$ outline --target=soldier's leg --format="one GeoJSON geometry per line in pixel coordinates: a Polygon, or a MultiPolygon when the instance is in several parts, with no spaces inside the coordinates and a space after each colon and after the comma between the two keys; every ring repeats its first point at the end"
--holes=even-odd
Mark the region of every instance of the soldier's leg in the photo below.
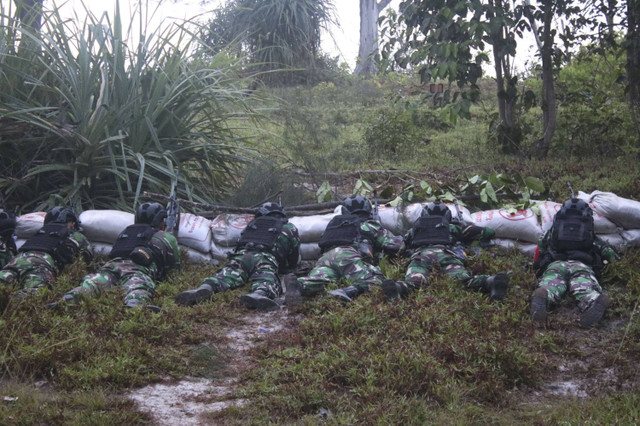
{"type": "Polygon", "coordinates": [[[571,261],[571,276],[569,284],[569,291],[576,299],[581,312],[580,323],[582,327],[591,327],[600,321],[610,303],[608,296],[602,293],[602,289],[598,282],[592,269],[581,262],[571,261]]]}
{"type": "Polygon", "coordinates": [[[432,275],[434,268],[439,269],[438,257],[437,252],[431,251],[427,251],[420,253],[418,253],[412,257],[405,273],[405,282],[410,288],[415,290],[424,286],[428,283],[429,277],[432,275]]]}
{"type": "Polygon", "coordinates": [[[118,277],[116,274],[109,270],[101,269],[99,272],[85,275],[80,285],[72,289],[65,294],[75,298],[82,295],[90,297],[94,297],[111,288],[115,287],[117,283],[118,277]]]}
{"type": "Polygon", "coordinates": [[[316,264],[311,270],[307,276],[298,278],[298,282],[302,297],[311,297],[324,292],[327,286],[332,282],[337,282],[342,276],[340,272],[335,266],[339,261],[335,258],[339,256],[339,249],[332,249],[322,255],[316,264]]]}
{"type": "Polygon", "coordinates": [[[15,281],[17,279],[18,275],[17,271],[11,269],[7,269],[5,265],[5,269],[1,270],[0,273],[0,285],[4,285],[7,286],[12,285],[15,281]]]}
{"type": "Polygon", "coordinates": [[[251,292],[261,290],[271,299],[278,297],[282,294],[282,288],[280,280],[277,273],[278,269],[272,254],[259,254],[260,258],[258,258],[253,266],[251,273],[248,279],[251,283],[251,292]]]}
{"type": "Polygon", "coordinates": [[[559,302],[562,297],[567,291],[567,284],[568,270],[565,262],[561,261],[555,261],[550,264],[544,272],[542,277],[537,287],[532,296],[530,309],[530,313],[533,321],[541,323],[546,321],[547,313],[547,309],[551,304],[559,302]]]}
{"type": "Polygon", "coordinates": [[[119,283],[125,294],[124,299],[124,305],[127,307],[132,307],[145,305],[150,303],[153,297],[156,293],[155,287],[155,283],[151,277],[146,274],[139,272],[135,272],[135,273],[122,277],[119,283]]]}

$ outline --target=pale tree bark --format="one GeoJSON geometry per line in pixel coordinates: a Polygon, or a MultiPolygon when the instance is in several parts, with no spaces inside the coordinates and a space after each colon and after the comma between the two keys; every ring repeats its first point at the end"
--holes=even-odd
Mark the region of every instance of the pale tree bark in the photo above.
{"type": "Polygon", "coordinates": [[[627,54],[626,69],[628,84],[628,97],[631,108],[634,114],[638,136],[637,134],[638,142],[640,146],[640,0],[627,0],[627,25],[628,25],[626,37],[627,47],[627,54]]]}
{"type": "Polygon", "coordinates": [[[542,4],[544,5],[542,43],[541,55],[542,65],[542,78],[543,82],[542,93],[543,129],[543,135],[538,141],[536,147],[536,153],[539,158],[545,158],[548,153],[557,123],[557,107],[556,103],[553,70],[554,31],[552,31],[551,25],[554,15],[554,4],[553,0],[547,0],[542,4]]]}
{"type": "MultiPolygon", "coordinates": [[[[29,32],[34,35],[39,34],[42,26],[43,0],[15,0],[17,15],[20,21],[20,25],[24,30],[29,32]]],[[[39,50],[30,37],[23,36],[20,41],[18,51],[22,56],[33,53],[32,50],[39,50]]]]}
{"type": "Polygon", "coordinates": [[[381,11],[388,6],[391,0],[360,0],[359,7],[360,19],[359,48],[357,62],[354,73],[358,75],[371,75],[377,73],[377,68],[373,59],[378,52],[378,18],[381,11]]]}

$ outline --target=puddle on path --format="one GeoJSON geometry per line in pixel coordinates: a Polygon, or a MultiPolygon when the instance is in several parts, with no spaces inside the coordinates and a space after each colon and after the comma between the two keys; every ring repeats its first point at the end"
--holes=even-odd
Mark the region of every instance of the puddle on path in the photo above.
{"type": "MultiPolygon", "coordinates": [[[[174,382],[160,383],[147,386],[133,391],[125,396],[134,401],[140,410],[151,415],[157,425],[198,425],[204,422],[198,418],[201,413],[209,413],[219,411],[233,405],[242,406],[247,401],[239,399],[226,399],[233,394],[237,381],[237,377],[227,377],[223,379],[212,379],[190,378],[174,382]]],[[[261,313],[249,312],[244,319],[244,323],[229,329],[226,334],[228,348],[235,353],[228,371],[236,372],[241,370],[240,366],[246,365],[251,362],[248,358],[247,351],[264,341],[270,333],[283,329],[287,318],[287,310],[276,311],[276,312],[261,313]]]]}

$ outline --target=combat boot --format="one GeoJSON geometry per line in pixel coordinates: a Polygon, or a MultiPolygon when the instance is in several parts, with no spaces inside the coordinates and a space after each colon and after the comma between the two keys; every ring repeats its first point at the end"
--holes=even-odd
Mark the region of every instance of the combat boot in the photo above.
{"type": "Polygon", "coordinates": [[[352,302],[352,300],[361,294],[361,290],[355,286],[350,286],[348,287],[342,288],[330,291],[329,294],[336,299],[346,302],[352,302]]]}
{"type": "Polygon", "coordinates": [[[184,291],[175,296],[174,301],[179,305],[186,306],[190,306],[210,299],[213,293],[211,285],[207,284],[201,284],[198,288],[190,290],[184,291]]]}
{"type": "Polygon", "coordinates": [[[297,308],[301,306],[303,301],[302,288],[295,274],[292,273],[285,275],[284,279],[285,289],[285,303],[289,309],[293,309],[297,308]]]}
{"type": "Polygon", "coordinates": [[[276,301],[268,297],[267,293],[263,290],[259,289],[251,293],[240,296],[240,303],[247,308],[259,310],[264,311],[271,311],[280,309],[280,307],[276,301]]]}
{"type": "Polygon", "coordinates": [[[64,294],[61,299],[60,301],[50,303],[46,305],[45,304],[45,308],[50,309],[55,309],[59,308],[62,303],[69,303],[75,300],[75,299],[74,295],[70,294],[64,294]]]}
{"type": "Polygon", "coordinates": [[[606,309],[609,306],[610,302],[609,298],[604,294],[600,294],[596,300],[581,314],[580,321],[580,326],[587,328],[592,326],[599,322],[602,318],[606,309]]]}
{"type": "Polygon", "coordinates": [[[498,274],[488,277],[486,281],[486,288],[489,292],[489,296],[491,300],[502,301],[506,295],[507,288],[509,283],[509,279],[507,273],[498,273],[498,274]]]}
{"type": "Polygon", "coordinates": [[[548,293],[545,288],[540,287],[536,289],[533,295],[531,302],[530,312],[532,320],[537,323],[543,323],[546,321],[547,313],[548,293]]]}
{"type": "Polygon", "coordinates": [[[405,282],[396,282],[390,279],[387,279],[382,282],[382,289],[385,295],[387,302],[401,298],[399,297],[404,297],[409,294],[409,289],[405,282]]]}

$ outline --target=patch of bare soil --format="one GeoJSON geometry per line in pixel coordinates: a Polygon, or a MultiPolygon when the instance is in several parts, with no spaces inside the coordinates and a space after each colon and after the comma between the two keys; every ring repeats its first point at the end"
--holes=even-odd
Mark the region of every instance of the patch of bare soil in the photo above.
{"type": "Polygon", "coordinates": [[[241,406],[247,402],[242,399],[233,399],[239,376],[253,366],[253,360],[249,354],[249,350],[265,342],[269,335],[284,328],[289,318],[286,308],[273,312],[247,312],[243,319],[244,323],[230,327],[226,331],[227,344],[226,352],[230,353],[229,362],[225,369],[225,377],[213,379],[189,378],[176,382],[168,377],[165,382],[154,384],[131,392],[125,396],[136,402],[140,410],[151,415],[155,424],[166,425],[195,425],[206,424],[206,421],[200,418],[200,414],[217,412],[232,406],[241,406]]]}
{"type": "Polygon", "coordinates": [[[584,329],[579,326],[579,310],[571,303],[565,303],[549,312],[546,326],[537,326],[535,332],[541,340],[553,340],[557,346],[547,352],[547,361],[551,367],[544,375],[542,385],[536,389],[527,388],[520,391],[516,397],[520,401],[531,406],[555,403],[563,399],[586,399],[632,389],[638,382],[640,375],[637,371],[629,375],[629,369],[624,367],[634,360],[626,360],[623,351],[619,350],[623,343],[618,339],[627,322],[617,319],[604,319],[596,328],[584,329]]]}

